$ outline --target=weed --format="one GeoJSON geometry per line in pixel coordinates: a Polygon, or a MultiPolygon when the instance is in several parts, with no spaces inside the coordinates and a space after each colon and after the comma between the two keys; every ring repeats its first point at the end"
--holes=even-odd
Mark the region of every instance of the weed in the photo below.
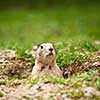
{"type": "Polygon", "coordinates": [[[54,83],[65,84],[65,86],[67,82],[66,79],[62,79],[54,76],[49,76],[51,77],[44,77],[32,79],[33,80],[29,81],[30,86],[31,86],[39,82],[47,82],[54,83]]]}
{"type": "Polygon", "coordinates": [[[70,97],[75,99],[80,98],[83,96],[83,92],[81,90],[77,89],[74,89],[70,91],[69,95],[70,97]]]}
{"type": "Polygon", "coordinates": [[[38,80],[40,79],[36,78],[34,79],[33,79],[29,81],[29,85],[31,86],[38,83],[40,81],[38,80]]]}

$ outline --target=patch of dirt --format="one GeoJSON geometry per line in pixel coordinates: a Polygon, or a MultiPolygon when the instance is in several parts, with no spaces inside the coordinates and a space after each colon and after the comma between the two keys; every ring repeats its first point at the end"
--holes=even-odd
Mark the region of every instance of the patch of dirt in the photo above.
{"type": "Polygon", "coordinates": [[[10,77],[14,78],[12,77],[19,78],[27,78],[32,70],[33,65],[32,64],[30,61],[24,59],[20,59],[16,58],[15,51],[11,50],[3,50],[5,51],[1,50],[0,53],[0,78],[3,78],[7,76],[10,77]]]}
{"type": "Polygon", "coordinates": [[[65,85],[60,84],[48,83],[39,83],[35,85],[34,85],[31,87],[30,87],[26,84],[22,84],[18,86],[14,87],[8,87],[4,85],[0,85],[0,92],[1,90],[3,95],[0,99],[1,100],[34,100],[32,99],[37,100],[53,100],[51,99],[56,100],[82,100],[86,99],[87,100],[91,100],[89,99],[94,97],[92,96],[100,96],[100,92],[95,89],[96,88],[89,87],[85,87],[79,90],[80,89],[69,88],[65,85]],[[82,96],[81,98],[78,96],[82,96]],[[68,97],[70,96],[73,98],[68,97]],[[76,96],[75,97],[75,98],[72,97],[76,96]],[[71,92],[71,96],[70,94],[71,92]],[[78,94],[75,94],[76,93],[78,94]]]}
{"type": "Polygon", "coordinates": [[[3,77],[7,75],[9,77],[23,78],[24,78],[28,77],[30,73],[28,73],[32,71],[33,64],[32,66],[32,63],[30,61],[26,61],[21,59],[15,59],[13,60],[5,60],[8,62],[4,62],[0,64],[0,77],[2,77],[3,75],[3,77]]]}
{"type": "Polygon", "coordinates": [[[3,92],[3,93],[5,96],[0,99],[2,100],[34,100],[32,99],[37,100],[48,100],[51,96],[51,98],[53,97],[57,100],[62,100],[61,95],[62,95],[59,91],[64,88],[64,85],[59,84],[47,83],[39,83],[35,85],[34,85],[31,87],[28,86],[24,84],[19,86],[15,89],[16,88],[9,88],[4,86],[0,86],[0,87],[3,92]]]}

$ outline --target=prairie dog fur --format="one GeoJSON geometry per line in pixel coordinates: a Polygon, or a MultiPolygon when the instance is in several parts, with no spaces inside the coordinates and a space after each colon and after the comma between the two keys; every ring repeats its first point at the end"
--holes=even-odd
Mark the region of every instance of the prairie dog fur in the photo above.
{"type": "Polygon", "coordinates": [[[47,76],[45,77],[52,76],[61,77],[62,78],[63,77],[62,72],[59,68],[56,63],[56,52],[54,46],[50,43],[44,43],[40,45],[36,51],[35,56],[35,64],[32,71],[32,78],[40,77],[47,76]]]}

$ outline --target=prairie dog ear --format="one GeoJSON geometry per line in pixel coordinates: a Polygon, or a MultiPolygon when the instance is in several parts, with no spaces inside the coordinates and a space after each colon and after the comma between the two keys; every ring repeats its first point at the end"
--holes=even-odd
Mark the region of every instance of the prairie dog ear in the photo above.
{"type": "Polygon", "coordinates": [[[37,44],[33,46],[33,51],[37,51],[37,49],[38,49],[40,45],[38,44],[37,44]]]}
{"type": "Polygon", "coordinates": [[[31,53],[33,57],[36,57],[36,52],[39,47],[39,45],[37,44],[33,46],[31,53]]]}

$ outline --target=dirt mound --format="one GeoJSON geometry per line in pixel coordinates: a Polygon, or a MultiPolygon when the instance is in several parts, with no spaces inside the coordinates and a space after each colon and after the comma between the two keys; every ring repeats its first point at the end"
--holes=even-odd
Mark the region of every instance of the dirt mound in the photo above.
{"type": "Polygon", "coordinates": [[[7,84],[7,81],[8,83],[10,79],[18,78],[16,79],[28,78],[30,75],[32,70],[33,64],[30,62],[32,61],[26,60],[23,58],[17,58],[14,50],[0,50],[0,84],[7,84]]]}

